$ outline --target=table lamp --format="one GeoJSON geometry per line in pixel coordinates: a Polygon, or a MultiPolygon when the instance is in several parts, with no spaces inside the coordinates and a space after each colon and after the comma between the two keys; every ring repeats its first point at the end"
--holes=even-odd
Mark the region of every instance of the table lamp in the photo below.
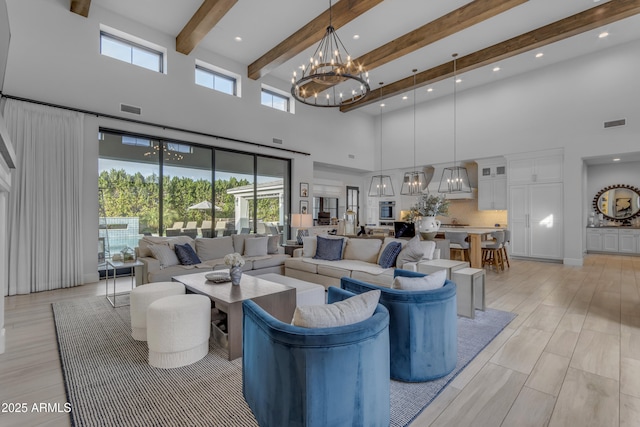
{"type": "Polygon", "coordinates": [[[308,227],[313,226],[313,218],[311,214],[292,214],[291,219],[291,226],[297,229],[297,241],[299,245],[303,244],[302,238],[309,235],[308,232],[308,227]]]}

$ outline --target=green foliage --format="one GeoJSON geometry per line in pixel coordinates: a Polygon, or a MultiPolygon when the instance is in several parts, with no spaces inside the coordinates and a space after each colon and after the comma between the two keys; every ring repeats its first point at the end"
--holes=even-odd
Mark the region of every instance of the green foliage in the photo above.
{"type": "MultiPolygon", "coordinates": [[[[108,217],[140,217],[140,232],[158,233],[159,223],[159,178],[156,174],[146,177],[139,173],[131,175],[122,170],[111,169],[100,173],[98,180],[98,187],[103,190],[103,200],[99,201],[102,214],[108,217]]],[[[197,221],[200,225],[203,220],[212,220],[212,210],[187,209],[191,206],[211,198],[211,182],[176,176],[163,178],[163,207],[164,211],[163,220],[165,227],[170,227],[175,221],[197,221]]],[[[215,206],[222,208],[214,213],[217,218],[233,218],[235,214],[235,197],[226,193],[228,189],[249,185],[250,181],[233,177],[228,180],[216,180],[215,185],[215,206]]],[[[277,222],[279,218],[279,199],[267,198],[257,200],[258,218],[268,222],[277,222]]],[[[250,201],[250,213],[253,208],[253,201],[250,201]]]]}

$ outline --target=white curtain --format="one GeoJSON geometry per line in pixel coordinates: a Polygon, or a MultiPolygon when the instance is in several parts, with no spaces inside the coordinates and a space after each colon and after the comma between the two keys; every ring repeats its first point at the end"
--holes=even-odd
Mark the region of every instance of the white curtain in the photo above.
{"type": "Polygon", "coordinates": [[[17,161],[16,169],[12,173],[12,189],[9,200],[8,226],[8,266],[9,280],[5,295],[26,294],[33,292],[76,286],[82,283],[83,253],[81,234],[83,135],[84,114],[8,99],[5,104],[4,115],[16,153],[17,161]]]}

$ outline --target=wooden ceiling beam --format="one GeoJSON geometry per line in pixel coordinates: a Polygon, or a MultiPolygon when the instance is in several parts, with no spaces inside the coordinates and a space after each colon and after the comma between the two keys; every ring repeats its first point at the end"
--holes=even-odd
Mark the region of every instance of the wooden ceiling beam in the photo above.
{"type": "MultiPolygon", "coordinates": [[[[529,0],[475,0],[455,10],[383,45],[355,59],[354,63],[362,66],[369,72],[376,68],[454,34],[486,20],[517,6],[527,2],[529,0]]],[[[326,90],[332,86],[309,82],[304,87],[309,96],[326,90]]]]}
{"type": "Polygon", "coordinates": [[[176,51],[188,55],[202,40],[235,4],[239,0],[204,0],[202,4],[176,38],[176,51]]]}
{"type": "MultiPolygon", "coordinates": [[[[254,80],[258,79],[321,40],[325,33],[330,20],[330,13],[328,9],[315,18],[248,66],[248,77],[254,80]]],[[[384,0],[341,0],[331,6],[332,21],[333,28],[338,29],[382,2],[384,0]]]]}
{"type": "Polygon", "coordinates": [[[88,17],[91,1],[92,0],[71,0],[70,3],[70,11],[85,17],[88,17]]]}
{"type": "MultiPolygon", "coordinates": [[[[528,51],[533,50],[635,15],[640,13],[640,0],[617,0],[609,2],[547,25],[513,38],[467,55],[458,59],[456,66],[458,75],[492,63],[512,57],[528,51]]],[[[340,107],[341,112],[346,112],[381,101],[407,91],[413,88],[413,76],[394,82],[383,87],[381,96],[379,91],[373,91],[361,101],[340,107]]],[[[416,75],[416,87],[420,87],[446,79],[453,75],[453,60],[417,74],[416,75]]]]}

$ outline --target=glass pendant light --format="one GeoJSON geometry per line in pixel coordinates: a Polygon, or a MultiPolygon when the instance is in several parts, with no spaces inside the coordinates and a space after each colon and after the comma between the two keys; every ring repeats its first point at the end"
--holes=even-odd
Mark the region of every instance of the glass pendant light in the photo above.
{"type": "Polygon", "coordinates": [[[417,69],[413,69],[413,127],[413,171],[409,172],[405,172],[400,193],[402,195],[421,195],[427,186],[426,176],[424,172],[416,170],[416,163],[415,165],[416,157],[416,75],[417,69]]]}
{"type": "Polygon", "coordinates": [[[464,167],[457,165],[456,158],[456,141],[457,137],[456,132],[457,123],[456,114],[457,90],[456,85],[457,75],[457,52],[452,55],[453,59],[453,82],[454,86],[453,97],[453,149],[454,153],[453,166],[445,168],[443,172],[438,190],[439,193],[451,194],[454,193],[470,193],[472,192],[469,181],[467,169],[464,167]]]}
{"type": "MultiPolygon", "coordinates": [[[[395,195],[390,175],[382,175],[382,158],[383,160],[382,147],[383,138],[382,131],[382,110],[385,104],[381,103],[380,106],[380,120],[379,118],[380,126],[380,175],[374,175],[372,178],[368,195],[371,197],[389,197],[395,195]]],[[[382,101],[382,88],[383,82],[380,82],[380,98],[382,101]]]]}

